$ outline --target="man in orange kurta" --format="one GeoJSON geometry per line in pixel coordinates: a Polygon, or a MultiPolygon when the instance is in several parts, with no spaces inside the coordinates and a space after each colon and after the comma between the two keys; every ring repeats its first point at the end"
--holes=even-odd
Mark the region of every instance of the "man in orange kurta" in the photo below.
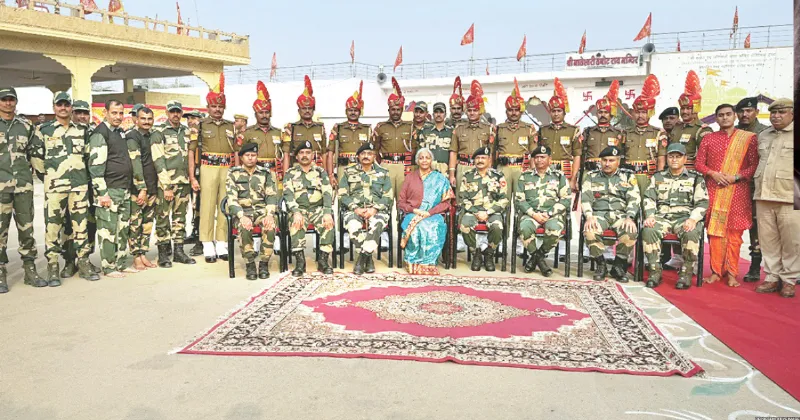
{"type": "Polygon", "coordinates": [[[703,139],[697,154],[696,169],[705,176],[710,200],[706,223],[709,239],[712,274],[705,282],[712,283],[726,277],[729,286],[736,287],[740,285],[736,278],[739,273],[738,265],[743,231],[749,229],[752,223],[752,206],[750,181],[754,175],[758,165],[758,144],[756,135],[747,131],[736,129],[734,125],[736,117],[733,105],[723,104],[718,106],[715,112],[717,124],[721,127],[718,132],[707,134],[703,139]]]}

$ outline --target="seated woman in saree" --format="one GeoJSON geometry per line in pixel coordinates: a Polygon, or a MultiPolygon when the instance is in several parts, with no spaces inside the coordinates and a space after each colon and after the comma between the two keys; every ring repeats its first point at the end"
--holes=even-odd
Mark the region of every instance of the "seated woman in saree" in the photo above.
{"type": "Polygon", "coordinates": [[[445,244],[447,229],[444,218],[449,214],[450,206],[450,199],[454,197],[447,175],[432,169],[433,156],[431,151],[427,148],[421,148],[416,155],[416,163],[419,169],[411,173],[405,179],[399,196],[398,207],[405,215],[401,224],[402,231],[401,246],[404,250],[404,265],[410,274],[438,275],[437,262],[445,244]]]}

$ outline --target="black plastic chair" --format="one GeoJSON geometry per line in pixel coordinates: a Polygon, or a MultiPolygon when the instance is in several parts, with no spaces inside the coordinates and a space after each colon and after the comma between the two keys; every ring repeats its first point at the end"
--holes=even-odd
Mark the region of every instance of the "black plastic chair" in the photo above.
{"type": "MultiPolygon", "coordinates": [[[[222,211],[226,219],[228,226],[228,255],[229,277],[235,279],[235,243],[239,233],[235,226],[236,218],[230,214],[227,205],[227,196],[220,202],[220,211],[222,211]]],[[[284,228],[284,216],[279,210],[276,214],[276,241],[280,241],[280,249],[278,253],[279,257],[279,271],[284,272],[288,270],[287,261],[286,263],[287,248],[284,247],[283,238],[285,232],[287,232],[284,228]]],[[[262,232],[261,226],[253,226],[253,236],[260,236],[262,232]]]]}
{"type": "MultiPolygon", "coordinates": [[[[569,207],[565,216],[565,227],[561,234],[565,242],[565,258],[564,262],[565,268],[565,277],[569,277],[570,273],[571,253],[571,234],[572,230],[571,223],[571,213],[569,207]]],[[[516,245],[519,238],[519,226],[521,219],[521,215],[515,211],[515,220],[512,234],[511,251],[511,274],[516,273],[516,245]]],[[[559,249],[558,243],[554,249],[554,256],[553,267],[558,269],[559,261],[558,251],[559,249]]],[[[537,238],[543,237],[545,231],[543,227],[538,227],[535,234],[537,238]]],[[[524,265],[529,257],[527,248],[523,248],[522,263],[524,265]]]]}
{"type": "MultiPolygon", "coordinates": [[[[500,252],[495,254],[495,261],[496,265],[502,257],[501,271],[506,271],[507,265],[507,256],[508,252],[507,248],[508,232],[509,231],[508,226],[510,209],[506,209],[504,212],[503,221],[502,240],[500,246],[500,252]]],[[[457,268],[457,253],[455,247],[457,242],[457,238],[460,230],[460,223],[458,223],[458,219],[463,211],[462,207],[458,206],[456,213],[456,220],[452,225],[452,238],[453,238],[451,247],[452,263],[451,265],[454,269],[457,268]]],[[[485,222],[478,222],[475,228],[476,233],[488,233],[488,229],[485,222]]],[[[467,249],[467,260],[468,262],[472,259],[471,252],[467,249]]]]}
{"type": "MultiPolygon", "coordinates": [[[[345,210],[341,203],[339,205],[339,221],[338,225],[339,241],[341,245],[339,251],[339,268],[344,270],[344,256],[347,252],[349,247],[349,259],[352,263],[354,259],[354,253],[353,238],[350,238],[350,243],[348,248],[344,248],[344,234],[347,233],[344,224],[344,214],[345,210]]],[[[388,267],[393,269],[394,265],[393,232],[393,221],[391,217],[389,217],[386,225],[383,230],[383,232],[387,232],[389,237],[388,242],[388,267]]],[[[382,256],[382,252],[381,248],[382,240],[379,239],[377,254],[377,259],[380,260],[382,256]]],[[[336,265],[334,260],[334,266],[336,265]]]]}

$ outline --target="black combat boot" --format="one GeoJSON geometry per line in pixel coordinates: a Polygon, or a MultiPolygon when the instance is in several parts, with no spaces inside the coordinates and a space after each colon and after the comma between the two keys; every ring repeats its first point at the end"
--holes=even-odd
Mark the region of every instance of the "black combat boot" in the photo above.
{"type": "Polygon", "coordinates": [[[48,286],[53,287],[57,287],[61,285],[59,270],[59,266],[58,262],[48,264],[48,276],[47,280],[48,282],[48,286]]]}
{"type": "Polygon", "coordinates": [[[756,282],[760,280],[760,274],[762,258],[762,254],[753,254],[752,257],[750,267],[748,273],[744,277],[744,282],[756,282]]]}
{"type": "Polygon", "coordinates": [[[172,245],[172,241],[169,241],[171,242],[166,245],[168,245],[167,250],[167,255],[170,257],[174,256],[173,255],[172,245]]]}
{"type": "Polygon", "coordinates": [[[654,288],[660,285],[662,281],[662,264],[649,264],[648,266],[649,276],[645,286],[649,288],[654,288]]]}
{"type": "MultiPolygon", "coordinates": [[[[174,244],[173,261],[177,263],[187,264],[191,265],[196,263],[195,259],[185,254],[185,252],[183,248],[183,244],[174,244]]],[[[167,244],[167,250],[169,250],[169,244],[167,244]]]]}
{"type": "Polygon", "coordinates": [[[329,264],[329,254],[324,252],[319,252],[319,258],[317,262],[318,271],[322,272],[325,274],[333,274],[333,270],[329,264]]]}
{"type": "Polygon", "coordinates": [[[24,274],[24,282],[26,285],[30,285],[34,287],[43,287],[48,286],[48,281],[41,277],[36,270],[35,265],[33,261],[27,261],[23,264],[24,274]]]}
{"type": "Polygon", "coordinates": [[[538,261],[537,265],[541,273],[545,277],[549,277],[553,274],[553,270],[548,264],[546,260],[546,255],[540,250],[536,251],[538,257],[538,261]]]}
{"type": "Polygon", "coordinates": [[[622,283],[626,283],[630,281],[630,275],[627,270],[628,266],[627,258],[616,257],[613,263],[611,271],[611,276],[619,282],[622,283]]]}
{"type": "Polygon", "coordinates": [[[693,271],[694,262],[685,261],[682,267],[680,268],[678,281],[676,285],[676,289],[683,290],[688,289],[691,287],[693,271]]]}
{"type": "Polygon", "coordinates": [[[375,273],[375,268],[374,263],[373,256],[370,252],[370,254],[365,254],[365,269],[366,273],[375,273]]]}
{"type": "Polygon", "coordinates": [[[526,261],[524,266],[524,270],[526,273],[530,273],[534,271],[535,270],[538,263],[537,259],[538,257],[538,253],[539,252],[535,251],[529,254],[527,261],[526,261]]]}
{"type": "Polygon", "coordinates": [[[258,277],[261,279],[267,279],[269,276],[269,258],[265,258],[267,259],[263,259],[259,262],[258,269],[258,277]]]}
{"type": "Polygon", "coordinates": [[[93,267],[89,261],[87,257],[83,259],[78,261],[78,273],[80,277],[89,281],[96,281],[100,279],[100,277],[98,273],[94,271],[93,267]]]}
{"type": "Polygon", "coordinates": [[[0,266],[0,294],[7,293],[9,290],[7,282],[7,271],[5,266],[0,266]]]}
{"type": "Polygon", "coordinates": [[[491,247],[487,247],[484,251],[483,260],[484,258],[484,266],[487,272],[494,272],[496,268],[495,267],[494,258],[495,260],[495,249],[491,247]]]}
{"type": "MultiPolygon", "coordinates": [[[[102,269],[100,267],[93,265],[87,257],[86,259],[86,263],[87,265],[93,273],[98,274],[98,275],[102,273],[102,269]]],[[[99,280],[99,275],[98,278],[99,280]]]]}
{"type": "Polygon", "coordinates": [[[203,248],[203,244],[198,240],[197,241],[191,249],[189,255],[192,256],[199,256],[204,254],[203,248]]]}
{"type": "Polygon", "coordinates": [[[69,255],[71,256],[65,256],[65,267],[61,270],[60,275],[61,278],[71,278],[77,273],[77,269],[75,261],[75,256],[69,255]]]}
{"type": "Polygon", "coordinates": [[[306,265],[305,256],[303,251],[297,251],[293,253],[295,260],[294,268],[291,274],[295,277],[300,277],[304,275],[306,269],[306,265]]]}
{"type": "Polygon", "coordinates": [[[159,267],[164,268],[172,268],[172,263],[169,256],[168,256],[167,252],[169,248],[169,244],[158,244],[158,259],[157,263],[159,267]]]}
{"type": "Polygon", "coordinates": [[[246,279],[249,280],[256,280],[258,276],[257,275],[257,271],[255,262],[249,262],[247,263],[246,264],[246,279]]]}
{"type": "Polygon", "coordinates": [[[593,275],[593,280],[598,281],[604,281],[608,274],[607,269],[605,258],[601,255],[595,258],[595,271],[593,275]]]}
{"type": "Polygon", "coordinates": [[[472,261],[470,269],[475,272],[480,271],[481,268],[483,264],[482,256],[483,255],[476,250],[478,249],[471,249],[468,251],[472,257],[472,261]]]}
{"type": "Polygon", "coordinates": [[[359,253],[354,266],[353,273],[353,274],[360,275],[364,274],[365,270],[366,259],[365,254],[361,253],[359,253]]]}

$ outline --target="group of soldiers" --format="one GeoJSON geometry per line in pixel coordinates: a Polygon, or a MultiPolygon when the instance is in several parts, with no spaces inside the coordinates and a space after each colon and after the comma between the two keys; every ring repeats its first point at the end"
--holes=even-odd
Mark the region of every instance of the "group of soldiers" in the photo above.
{"type": "MultiPolygon", "coordinates": [[[[12,209],[18,226],[26,285],[55,286],[75,273],[89,280],[98,280],[100,272],[113,278],[155,265],[146,258],[153,223],[157,224],[158,267],[170,267],[172,262],[195,263],[183,250],[186,215],[192,192],[202,192],[196,202],[198,241],[190,255],[203,255],[209,264],[228,257],[226,212],[233,216],[239,231],[248,279],[267,278],[278,223],[276,213],[285,207],[296,277],[305,273],[305,235],[312,226],[319,234],[318,269],[332,274],[329,259],[333,249],[334,203],[338,194],[344,225],[360,252],[354,272],[374,272],[373,258],[417,149],[431,150],[434,168],[448,175],[458,201],[457,225],[473,257],[471,269],[492,271],[512,198],[522,241],[530,255],[525,264],[526,273],[538,268],[545,277],[553,272],[544,259],[562,237],[574,192],[585,219],[583,229],[591,257],[596,261],[595,281],[608,277],[603,231],[613,230],[619,243],[609,275],[622,282],[629,281],[628,260],[637,235],[636,220],[643,220],[643,236],[650,274],[648,287],[660,284],[662,235],[671,232],[679,235],[684,262],[679,275],[678,288],[689,287],[708,197],[703,177],[692,169],[699,142],[711,129],[698,120],[699,93],[684,92],[677,107],[666,108],[660,116],[664,129],[649,125],[658,92],[658,81],[651,75],[632,107],[635,127],[622,131],[611,123],[620,107],[617,81],[595,105],[596,124],[583,130],[563,121],[570,108],[565,89],[556,77],[554,95],[545,103],[552,122],[538,127],[521,120],[527,105],[517,84],[505,103],[506,121],[495,126],[480,118],[485,114],[482,85],[473,80],[466,101],[458,77],[448,105],[436,102],[430,122],[426,102],[415,102],[413,122],[401,119],[406,102],[398,82],[392,77],[393,92],[387,100],[389,119],[372,127],[359,121],[363,109],[362,86],[344,102],[347,121],[335,125],[328,136],[322,123],[314,121],[315,100],[310,79],[306,75],[304,92],[296,99],[300,120],[279,129],[270,124],[272,106],[266,86],[259,81],[253,108],[256,124],[250,126],[222,119],[226,107],[224,79],[207,95],[208,117],[183,112],[180,102],[167,103],[168,122],[153,128],[153,111],[143,106],[134,107],[135,127],[126,133],[119,127],[125,112],[117,100],[107,103],[105,121],[95,127],[89,120],[89,105],[58,92],[54,99],[55,120],[36,127],[14,113],[17,92],[10,88],[0,89],[0,134],[9,147],[0,151],[0,205],[0,291],[7,291],[5,246],[12,209]],[[40,278],[33,264],[36,254],[32,231],[32,168],[45,179],[47,280],[40,278]],[[94,247],[96,222],[103,268],[94,267],[87,259],[94,247]],[[488,234],[487,247],[479,253],[476,236],[477,225],[484,225],[488,234]],[[59,273],[58,257],[64,253],[66,267],[59,273]],[[134,256],[134,268],[124,265],[129,252],[134,256]],[[260,230],[260,252],[254,248],[260,230]],[[219,206],[227,198],[227,210],[219,206]]],[[[752,116],[739,121],[755,126],[753,98],[746,98],[736,109],[752,116]]]]}

